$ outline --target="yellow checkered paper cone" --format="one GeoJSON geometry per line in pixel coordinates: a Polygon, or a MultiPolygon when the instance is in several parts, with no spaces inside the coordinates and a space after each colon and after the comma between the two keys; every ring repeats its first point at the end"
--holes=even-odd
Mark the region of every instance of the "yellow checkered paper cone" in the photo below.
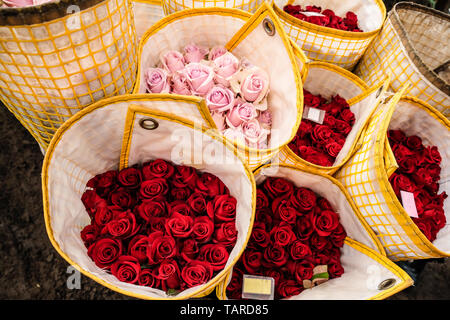
{"type": "Polygon", "coordinates": [[[305,160],[295,153],[288,145],[283,147],[277,156],[272,162],[278,162],[282,164],[291,164],[301,168],[310,168],[326,174],[332,174],[338,170],[350,157],[356,150],[360,143],[360,139],[364,132],[366,125],[377,106],[380,102],[388,86],[388,80],[386,80],[382,86],[377,86],[370,88],[360,79],[350,72],[335,65],[323,62],[311,62],[307,64],[307,71],[306,79],[303,84],[303,88],[315,95],[320,95],[326,99],[330,99],[337,94],[346,100],[350,106],[350,110],[355,114],[355,122],[346,140],[333,165],[329,167],[314,164],[305,160]]]}
{"type": "MultiPolygon", "coordinates": [[[[271,160],[283,146],[287,144],[294,136],[300,123],[303,105],[303,92],[301,79],[306,67],[305,58],[298,48],[294,51],[290,41],[273,11],[267,4],[263,4],[257,12],[253,15],[240,10],[219,8],[194,9],[176,13],[167,16],[154,25],[143,37],[140,44],[139,57],[140,64],[134,93],[146,93],[146,88],[144,78],[144,71],[159,65],[161,53],[171,50],[181,50],[187,45],[192,43],[209,48],[216,46],[224,46],[238,58],[246,58],[253,64],[266,71],[269,76],[269,84],[268,105],[272,115],[272,128],[267,149],[250,148],[240,143],[235,143],[249,166],[253,169],[271,160]],[[277,57],[275,64],[273,57],[277,57]]],[[[208,113],[209,122],[216,128],[210,114],[208,113]]]]}
{"type": "Polygon", "coordinates": [[[126,0],[105,0],[77,1],[61,0],[54,3],[47,3],[39,6],[20,8],[0,8],[0,99],[37,141],[42,150],[46,149],[54,133],[67,119],[86,106],[105,97],[128,93],[132,90],[135,81],[137,44],[130,3],[126,0]]]}
{"type": "Polygon", "coordinates": [[[309,59],[326,61],[344,68],[350,70],[355,66],[373,39],[379,32],[386,16],[386,8],[381,0],[273,0],[273,6],[274,10],[281,20],[286,32],[299,46],[305,53],[309,59]],[[286,4],[306,6],[313,5],[332,10],[339,16],[345,16],[346,12],[353,11],[358,17],[358,23],[363,32],[353,32],[340,30],[317,25],[298,19],[282,10],[286,4]]]}
{"type": "Polygon", "coordinates": [[[187,9],[204,8],[218,7],[229,8],[233,8],[242,10],[254,13],[258,8],[265,0],[162,0],[164,10],[165,14],[171,14],[178,11],[187,9]]]}
{"type": "Polygon", "coordinates": [[[137,298],[153,300],[170,299],[177,300],[203,296],[211,292],[226,275],[239,258],[247,244],[253,224],[256,202],[256,187],[253,174],[238,154],[235,147],[224,139],[218,132],[202,125],[201,106],[204,102],[200,98],[164,94],[144,95],[125,95],[104,99],[84,109],[65,123],[56,133],[49,146],[43,164],[42,179],[45,223],[50,241],[59,254],[84,275],[117,292],[137,298]],[[179,292],[173,295],[164,291],[146,286],[121,282],[111,273],[98,267],[89,256],[80,235],[81,230],[92,222],[81,200],[88,181],[99,173],[144,163],[153,159],[161,159],[193,167],[203,172],[208,172],[215,175],[222,180],[237,201],[236,212],[237,240],[223,269],[207,282],[179,292]],[[196,122],[173,115],[170,110],[185,110],[196,117],[196,122]]]}
{"type": "MultiPolygon", "coordinates": [[[[347,237],[341,250],[341,261],[344,271],[342,277],[333,279],[317,286],[312,289],[305,289],[298,295],[290,297],[289,300],[323,300],[346,299],[350,300],[371,299],[384,299],[412,285],[412,280],[404,271],[387,258],[380,242],[368,225],[343,186],[335,179],[330,176],[311,170],[300,169],[290,165],[275,165],[271,164],[262,167],[254,172],[257,186],[269,177],[279,177],[291,181],[295,186],[308,188],[328,200],[335,211],[339,213],[339,220],[346,231],[347,237]],[[379,285],[391,278],[391,285],[388,289],[379,285]],[[373,277],[375,270],[378,277],[373,277]]],[[[231,280],[232,270],[216,288],[216,293],[219,299],[228,299],[226,288],[231,280]]]]}
{"type": "Polygon", "coordinates": [[[158,0],[133,0],[132,2],[134,18],[137,36],[139,40],[145,32],[155,23],[165,16],[162,5],[162,1],[158,0]]]}
{"type": "MultiPolygon", "coordinates": [[[[439,182],[439,192],[445,191],[449,194],[450,162],[450,122],[432,107],[419,99],[405,96],[400,99],[403,89],[388,100],[386,104],[380,105],[369,124],[361,147],[336,175],[337,179],[342,182],[366,220],[382,243],[389,258],[395,261],[413,259],[423,259],[450,256],[450,229],[448,224],[437,233],[437,238],[431,243],[414,223],[397,198],[388,179],[397,166],[387,139],[387,131],[393,129],[400,129],[408,135],[416,135],[420,137],[425,145],[433,145],[437,146],[442,156],[441,169],[441,178],[439,182]]],[[[444,210],[448,222],[450,218],[450,203],[447,199],[444,203],[444,210]]]]}
{"type": "Polygon", "coordinates": [[[389,13],[382,30],[369,47],[354,72],[370,85],[376,83],[380,77],[389,74],[392,80],[390,87],[395,93],[406,84],[410,85],[405,94],[417,97],[435,108],[450,119],[450,83],[449,72],[450,51],[449,47],[450,31],[450,15],[430,8],[411,3],[397,3],[389,13]]]}

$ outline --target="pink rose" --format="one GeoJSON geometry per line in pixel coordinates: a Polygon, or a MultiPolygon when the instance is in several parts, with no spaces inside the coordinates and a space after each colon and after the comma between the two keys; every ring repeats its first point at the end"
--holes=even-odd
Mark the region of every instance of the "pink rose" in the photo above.
{"type": "Polygon", "coordinates": [[[151,93],[164,93],[170,91],[170,87],[168,81],[168,75],[166,71],[162,69],[158,68],[149,68],[145,70],[144,76],[146,87],[146,92],[151,93]]]}
{"type": "Polygon", "coordinates": [[[239,59],[229,52],[226,53],[218,57],[213,61],[214,69],[216,76],[216,82],[228,87],[230,85],[229,81],[233,75],[239,71],[239,59]]]}
{"type": "Polygon", "coordinates": [[[198,46],[194,44],[188,44],[184,49],[184,58],[186,63],[199,62],[204,59],[204,58],[208,53],[208,49],[198,46]]]}
{"type": "Polygon", "coordinates": [[[237,127],[243,123],[247,122],[255,118],[258,114],[253,104],[245,102],[245,103],[234,104],[236,105],[227,113],[226,121],[229,127],[237,127]]]}
{"type": "Polygon", "coordinates": [[[228,52],[227,49],[221,46],[214,46],[210,51],[208,58],[211,62],[212,61],[228,52]]]}
{"type": "Polygon", "coordinates": [[[251,69],[241,82],[241,86],[240,90],[243,98],[247,101],[256,104],[260,103],[266,96],[268,92],[269,88],[269,78],[266,72],[259,68],[257,69],[251,69]]]}
{"type": "Polygon", "coordinates": [[[269,110],[265,110],[265,111],[260,112],[258,117],[257,118],[258,121],[263,129],[270,131],[272,123],[272,115],[270,111],[269,110]]]}
{"type": "Polygon", "coordinates": [[[250,147],[258,147],[258,144],[265,142],[263,141],[267,139],[267,131],[261,128],[259,122],[255,119],[252,120],[242,125],[242,129],[245,139],[247,143],[250,147]]]}
{"type": "Polygon", "coordinates": [[[185,60],[183,56],[180,52],[176,51],[169,51],[166,53],[161,55],[160,59],[164,68],[171,73],[181,70],[185,67],[185,60]]]}
{"type": "Polygon", "coordinates": [[[34,4],[33,0],[4,0],[3,3],[8,7],[23,7],[30,6],[34,5],[34,4]]]}
{"type": "Polygon", "coordinates": [[[211,67],[205,65],[200,63],[191,63],[186,65],[184,69],[180,72],[185,76],[191,90],[192,94],[200,96],[204,96],[213,88],[214,84],[213,77],[214,79],[214,73],[211,67]]]}
{"type": "Polygon", "coordinates": [[[225,118],[223,113],[219,112],[211,112],[211,115],[214,122],[218,130],[221,131],[225,130],[226,127],[225,122],[225,118]]]}
{"type": "Polygon", "coordinates": [[[186,78],[183,74],[175,73],[174,73],[171,78],[171,93],[183,95],[191,95],[191,92],[189,88],[189,84],[186,79],[186,78]]]}
{"type": "Polygon", "coordinates": [[[205,100],[206,98],[206,103],[210,111],[223,112],[230,110],[233,106],[235,102],[234,93],[230,90],[222,86],[214,86],[206,95],[205,100]]]}

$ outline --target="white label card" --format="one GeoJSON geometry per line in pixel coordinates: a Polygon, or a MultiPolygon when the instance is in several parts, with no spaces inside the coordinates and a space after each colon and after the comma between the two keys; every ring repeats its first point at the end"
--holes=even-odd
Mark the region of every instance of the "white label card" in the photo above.
{"type": "Polygon", "coordinates": [[[304,118],[310,120],[317,123],[322,124],[325,116],[325,110],[323,110],[311,107],[304,107],[303,119],[304,118]]]}
{"type": "Polygon", "coordinates": [[[419,218],[415,202],[414,195],[413,193],[400,190],[400,191],[402,202],[403,207],[410,217],[419,218]]]}

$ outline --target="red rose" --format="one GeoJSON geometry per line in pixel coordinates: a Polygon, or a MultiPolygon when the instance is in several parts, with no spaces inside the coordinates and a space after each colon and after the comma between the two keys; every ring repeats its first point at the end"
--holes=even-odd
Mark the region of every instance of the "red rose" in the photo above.
{"type": "Polygon", "coordinates": [[[131,256],[124,256],[119,257],[111,266],[111,273],[119,280],[123,282],[132,283],[137,283],[141,269],[139,262],[137,259],[131,256]]]}
{"type": "Polygon", "coordinates": [[[106,208],[107,206],[107,202],[96,193],[95,191],[91,190],[86,190],[83,194],[81,198],[82,203],[84,204],[85,208],[89,215],[91,217],[95,216],[96,212],[97,212],[98,208],[106,208]]]}
{"type": "Polygon", "coordinates": [[[391,148],[393,152],[396,159],[402,159],[408,157],[414,157],[415,155],[416,154],[407,147],[401,144],[396,144],[391,148]]]}
{"type": "Polygon", "coordinates": [[[264,259],[262,262],[265,267],[281,267],[281,266],[285,265],[289,258],[287,253],[286,250],[282,247],[278,245],[269,245],[264,251],[263,255],[264,259]]]}
{"type": "Polygon", "coordinates": [[[249,245],[256,245],[262,248],[266,248],[269,245],[270,241],[270,237],[269,233],[265,230],[265,226],[264,223],[260,222],[255,222],[252,231],[250,238],[250,241],[249,245]]]}
{"type": "Polygon", "coordinates": [[[184,260],[188,261],[195,260],[199,252],[199,250],[197,242],[193,239],[187,238],[183,243],[181,252],[181,256],[184,260]]]}
{"type": "Polygon", "coordinates": [[[227,286],[226,290],[227,296],[230,299],[240,299],[243,297],[241,296],[242,292],[243,273],[240,269],[235,266],[233,269],[232,276],[230,281],[227,286]]]}
{"type": "Polygon", "coordinates": [[[153,178],[155,179],[143,181],[140,188],[139,193],[141,197],[146,199],[150,199],[157,196],[163,196],[167,194],[169,188],[166,180],[162,178],[153,178]]]}
{"type": "Polygon", "coordinates": [[[173,185],[174,186],[180,188],[188,187],[193,190],[195,189],[197,182],[198,176],[195,168],[187,166],[179,165],[181,166],[176,166],[176,169],[171,181],[173,185]]]}
{"type": "Polygon", "coordinates": [[[146,180],[151,180],[155,178],[159,178],[168,179],[173,175],[175,170],[173,166],[169,163],[166,161],[162,159],[156,159],[156,160],[144,163],[142,169],[142,173],[145,181],[146,180]]]}
{"type": "Polygon", "coordinates": [[[332,206],[328,200],[322,197],[321,197],[317,199],[317,205],[323,210],[333,210],[332,206]]]}
{"type": "Polygon", "coordinates": [[[203,261],[189,261],[183,268],[181,274],[182,279],[186,283],[188,288],[203,284],[208,282],[212,278],[213,274],[213,270],[209,264],[203,261]]]}
{"type": "Polygon", "coordinates": [[[121,240],[117,239],[106,238],[102,238],[92,244],[88,249],[88,255],[94,262],[97,266],[103,269],[108,268],[115,262],[118,257],[122,254],[123,248],[121,240]]]}
{"type": "Polygon", "coordinates": [[[149,217],[149,221],[148,222],[149,226],[148,230],[148,234],[158,231],[165,233],[166,231],[166,222],[168,218],[164,217],[149,217]]]}
{"type": "Polygon", "coordinates": [[[229,190],[228,189],[222,181],[216,176],[210,173],[204,172],[197,181],[197,185],[196,190],[208,196],[213,197],[217,195],[228,194],[229,194],[229,190]]]}
{"type": "Polygon", "coordinates": [[[205,243],[209,241],[211,239],[214,232],[214,224],[212,220],[207,216],[201,216],[195,218],[192,230],[192,237],[199,243],[205,243]]]}
{"type": "Polygon", "coordinates": [[[299,215],[302,213],[306,213],[312,210],[316,205],[317,201],[317,197],[315,193],[311,190],[303,187],[297,187],[292,196],[289,200],[289,202],[293,207],[299,211],[299,215]]]}
{"type": "Polygon", "coordinates": [[[155,274],[155,277],[160,280],[161,280],[161,284],[163,291],[167,291],[169,289],[180,289],[180,271],[177,262],[173,260],[163,260],[159,266],[155,274]]]}
{"type": "Polygon", "coordinates": [[[118,173],[119,172],[115,170],[111,170],[101,174],[97,175],[91,179],[87,182],[87,187],[92,188],[94,188],[98,195],[102,197],[106,197],[107,195],[111,190],[110,190],[112,186],[116,184],[116,180],[118,173]]]}
{"type": "Polygon", "coordinates": [[[165,259],[169,259],[173,257],[177,254],[177,248],[175,240],[172,237],[163,235],[163,232],[157,231],[149,234],[149,242],[150,246],[147,247],[147,255],[150,264],[155,264],[160,262],[165,259]]]}
{"type": "Polygon", "coordinates": [[[163,197],[156,197],[152,199],[144,199],[140,205],[136,207],[138,213],[141,218],[148,222],[154,217],[168,217],[167,204],[163,197]]]}
{"type": "Polygon", "coordinates": [[[318,149],[317,148],[304,146],[305,147],[303,147],[299,149],[299,153],[300,157],[309,162],[322,166],[332,166],[334,162],[334,161],[329,155],[322,152],[318,149]]]}
{"type": "Polygon", "coordinates": [[[298,285],[296,281],[294,280],[284,280],[282,281],[281,281],[276,289],[277,297],[278,299],[289,298],[289,297],[298,295],[303,291],[303,287],[298,285]]]}
{"type": "Polygon", "coordinates": [[[351,126],[354,124],[355,120],[355,116],[353,112],[349,109],[345,109],[341,111],[340,116],[341,119],[346,122],[351,126]]]}
{"type": "Polygon", "coordinates": [[[261,252],[252,249],[248,249],[244,251],[242,258],[243,264],[245,268],[246,271],[251,274],[254,274],[258,272],[261,266],[262,254],[261,252]]]}
{"type": "Polygon", "coordinates": [[[420,137],[413,135],[415,136],[410,136],[406,138],[405,143],[408,148],[415,151],[419,151],[423,149],[422,139],[420,137]]]}
{"type": "Polygon", "coordinates": [[[329,241],[326,237],[321,236],[315,233],[313,233],[310,238],[310,242],[309,243],[313,250],[321,251],[322,250],[328,245],[329,241]]]}
{"type": "Polygon", "coordinates": [[[112,220],[105,225],[102,230],[102,234],[106,233],[116,238],[122,239],[126,239],[135,235],[139,231],[140,227],[136,222],[136,218],[135,218],[134,214],[129,211],[125,211],[127,212],[122,212],[115,215],[112,220]]]}
{"type": "Polygon", "coordinates": [[[193,192],[190,196],[187,201],[187,203],[193,212],[197,215],[199,215],[205,213],[206,209],[206,201],[204,197],[201,193],[197,192],[193,192]]]}
{"type": "Polygon", "coordinates": [[[433,147],[427,147],[425,150],[425,158],[428,163],[433,164],[440,164],[442,160],[442,158],[438,149],[436,146],[431,146],[433,147]]]}
{"type": "Polygon", "coordinates": [[[83,228],[83,230],[81,232],[81,238],[87,248],[95,241],[96,241],[100,233],[99,227],[94,224],[90,224],[83,228]]]}
{"type": "Polygon", "coordinates": [[[199,260],[205,261],[209,263],[214,271],[219,271],[224,268],[229,256],[227,249],[223,245],[219,244],[206,244],[200,248],[199,256],[200,258],[199,260]]]}
{"type": "Polygon", "coordinates": [[[118,213],[123,212],[123,208],[113,205],[112,206],[102,207],[98,208],[94,218],[95,223],[99,226],[103,226],[105,225],[113,219],[113,217],[117,215],[118,213]]]}
{"type": "Polygon", "coordinates": [[[272,216],[272,212],[269,208],[265,208],[263,209],[257,210],[255,214],[255,221],[257,221],[265,224],[267,228],[270,228],[272,226],[273,222],[272,216]]]}
{"type": "Polygon", "coordinates": [[[290,248],[290,252],[292,259],[296,260],[303,259],[312,255],[312,252],[308,245],[297,240],[292,243],[290,248]]]}
{"type": "Polygon", "coordinates": [[[256,210],[257,210],[268,207],[269,205],[269,201],[267,197],[261,189],[257,189],[256,200],[256,210]]]}
{"type": "Polygon", "coordinates": [[[430,219],[418,218],[413,218],[412,220],[428,240],[432,242],[433,240],[434,242],[435,238],[432,231],[431,224],[429,220],[430,219]]]}
{"type": "Polygon", "coordinates": [[[336,158],[341,150],[342,150],[343,145],[340,144],[334,141],[331,141],[325,144],[325,149],[330,156],[336,158]]]}
{"type": "Polygon", "coordinates": [[[334,230],[330,236],[333,244],[337,247],[342,247],[344,243],[344,241],[347,235],[345,230],[341,224],[339,224],[335,230],[334,230]]]}
{"type": "Polygon", "coordinates": [[[339,260],[332,260],[328,265],[328,269],[329,277],[331,278],[335,278],[339,277],[344,273],[344,269],[341,264],[339,260]]]}
{"type": "Polygon", "coordinates": [[[320,107],[321,101],[320,97],[312,94],[306,90],[304,90],[304,105],[316,108],[320,107]]]}
{"type": "Polygon", "coordinates": [[[289,205],[288,201],[282,198],[275,198],[272,204],[272,208],[273,212],[277,218],[289,224],[294,224],[296,220],[297,215],[297,211],[292,207],[289,205]]]}
{"type": "MultiPolygon", "coordinates": [[[[301,138],[305,138],[306,137],[311,133],[313,129],[313,125],[312,122],[306,119],[304,120],[302,120],[302,121],[297,132],[297,137],[301,138]]],[[[303,145],[302,143],[301,145],[303,145]]]]}
{"type": "Polygon", "coordinates": [[[234,246],[236,242],[237,238],[237,231],[236,227],[235,222],[227,222],[216,225],[216,228],[214,234],[214,238],[213,242],[215,243],[219,243],[225,246],[226,247],[234,246]]]}
{"type": "Polygon", "coordinates": [[[318,214],[313,216],[313,220],[312,223],[316,232],[321,236],[325,237],[330,235],[332,231],[336,229],[336,228],[339,224],[339,218],[338,214],[330,210],[323,210],[318,214]]]}
{"type": "Polygon", "coordinates": [[[311,137],[313,141],[319,144],[323,144],[327,142],[333,135],[333,132],[331,128],[325,125],[316,125],[313,129],[311,133],[311,137]]]}
{"type": "Polygon", "coordinates": [[[153,270],[152,270],[148,268],[144,268],[146,269],[142,269],[139,275],[138,282],[139,285],[144,286],[155,288],[159,287],[160,283],[160,280],[155,277],[153,270]]]}
{"type": "Polygon", "coordinates": [[[138,188],[140,184],[142,179],[142,175],[140,170],[136,168],[132,167],[128,168],[125,168],[121,170],[118,174],[117,179],[120,184],[125,188],[134,189],[138,188]]]}
{"type": "Polygon", "coordinates": [[[167,234],[176,238],[186,238],[190,236],[193,230],[193,226],[194,222],[190,216],[183,215],[176,212],[171,217],[167,219],[166,224],[166,230],[167,234]]]}
{"type": "Polygon", "coordinates": [[[398,160],[397,161],[398,165],[401,172],[407,174],[414,173],[412,172],[416,171],[416,160],[413,158],[402,158],[398,160]]]}
{"type": "Polygon", "coordinates": [[[173,200],[177,200],[186,201],[189,197],[191,194],[191,190],[187,188],[172,188],[170,191],[171,197],[172,195],[173,200]]]}
{"type": "Polygon", "coordinates": [[[336,120],[334,125],[334,129],[339,133],[344,134],[342,135],[347,136],[350,132],[352,128],[350,124],[345,121],[340,120],[336,120]]]}
{"type": "Polygon", "coordinates": [[[280,197],[286,198],[290,196],[294,189],[294,185],[291,182],[281,178],[268,177],[264,182],[263,185],[263,189],[265,193],[269,198],[274,199],[280,197]]]}
{"type": "Polygon", "coordinates": [[[324,120],[323,119],[323,124],[329,127],[333,128],[335,126],[336,122],[336,118],[329,114],[330,113],[325,113],[324,120]]]}
{"type": "Polygon", "coordinates": [[[293,274],[298,283],[302,284],[304,279],[305,280],[310,280],[313,276],[313,271],[314,265],[310,262],[306,260],[302,260],[294,262],[293,262],[289,265],[288,270],[289,270],[291,274],[293,274]]]}
{"type": "Polygon", "coordinates": [[[265,276],[274,278],[275,282],[275,288],[277,288],[280,282],[284,280],[283,278],[283,274],[279,270],[271,269],[264,273],[265,276]]]}
{"type": "Polygon", "coordinates": [[[346,17],[344,19],[345,24],[350,28],[348,29],[354,29],[358,28],[357,23],[358,25],[358,20],[357,15],[350,11],[346,13],[346,17]]]}
{"type": "Polygon", "coordinates": [[[130,240],[130,242],[128,246],[128,255],[131,256],[135,257],[141,263],[142,263],[146,262],[148,258],[147,255],[147,249],[150,244],[149,243],[149,238],[146,236],[139,234],[130,240]]]}
{"type": "Polygon", "coordinates": [[[390,130],[387,132],[387,136],[390,142],[392,141],[395,144],[400,144],[404,142],[406,138],[406,135],[400,130],[390,130]]]}
{"type": "Polygon", "coordinates": [[[290,225],[287,224],[283,222],[282,221],[279,225],[274,227],[270,232],[270,236],[272,240],[274,245],[277,245],[282,247],[286,246],[290,244],[294,241],[296,240],[296,236],[292,230],[290,225]]]}
{"type": "Polygon", "coordinates": [[[430,176],[432,177],[432,181],[434,182],[438,182],[440,179],[441,168],[439,165],[435,164],[429,164],[425,166],[425,168],[430,176]]]}
{"type": "Polygon", "coordinates": [[[185,202],[177,200],[175,200],[168,205],[169,217],[174,215],[175,214],[180,214],[186,216],[190,216],[194,217],[191,213],[190,207],[185,202]]]}
{"type": "Polygon", "coordinates": [[[127,209],[132,208],[135,204],[135,200],[133,196],[127,191],[127,189],[120,187],[110,193],[109,198],[110,203],[123,209],[127,209]]]}
{"type": "Polygon", "coordinates": [[[220,222],[227,222],[234,221],[236,216],[236,210],[237,200],[233,196],[227,195],[219,195],[214,197],[213,201],[207,203],[207,213],[210,218],[214,219],[215,223],[220,222]]]}
{"type": "Polygon", "coordinates": [[[400,197],[400,190],[406,191],[409,192],[414,192],[416,189],[416,187],[407,176],[400,174],[393,173],[390,177],[389,180],[392,186],[397,197],[400,197]]]}
{"type": "Polygon", "coordinates": [[[427,186],[432,184],[435,182],[433,177],[426,168],[419,168],[411,175],[414,182],[419,186],[427,186]]]}
{"type": "Polygon", "coordinates": [[[296,229],[296,233],[298,240],[303,241],[308,241],[313,232],[313,226],[309,215],[306,216],[297,218],[296,229]]]}

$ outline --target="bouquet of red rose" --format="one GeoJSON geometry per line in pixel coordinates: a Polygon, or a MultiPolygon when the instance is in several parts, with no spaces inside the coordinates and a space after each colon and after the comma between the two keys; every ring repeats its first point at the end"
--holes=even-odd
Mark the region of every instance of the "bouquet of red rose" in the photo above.
{"type": "Polygon", "coordinates": [[[333,10],[327,9],[322,10],[322,8],[318,6],[313,5],[305,6],[304,10],[300,5],[294,5],[288,4],[283,7],[283,10],[298,19],[311,23],[322,26],[341,30],[345,31],[356,32],[363,32],[358,26],[358,19],[357,15],[353,11],[349,11],[345,14],[345,18],[342,18],[336,15],[333,10]]]}
{"type": "Polygon", "coordinates": [[[443,207],[447,195],[445,191],[439,193],[439,184],[441,169],[440,165],[442,159],[439,151],[436,146],[424,146],[421,138],[416,135],[407,136],[402,130],[389,130],[387,135],[389,140],[390,145],[399,167],[388,179],[399,201],[403,202],[401,194],[402,191],[413,193],[414,197],[414,202],[418,217],[412,217],[413,222],[416,224],[429,241],[434,241],[438,232],[446,225],[446,218],[443,207]]]}
{"type": "Polygon", "coordinates": [[[139,166],[105,172],[97,175],[88,181],[86,190],[82,196],[82,201],[92,221],[81,232],[81,237],[88,251],[88,256],[100,267],[124,282],[160,289],[170,294],[206,283],[223,269],[234,246],[237,238],[237,231],[235,226],[236,200],[222,181],[214,175],[206,172],[202,173],[192,167],[174,164],[161,159],[156,159],[139,166]]]}
{"type": "Polygon", "coordinates": [[[256,217],[251,236],[246,249],[238,262],[234,267],[231,279],[226,289],[227,297],[233,299],[242,299],[242,283],[244,274],[272,277],[275,281],[275,299],[281,299],[300,294],[303,290],[314,286],[317,281],[324,281],[341,276],[344,271],[340,261],[340,249],[343,245],[347,233],[339,221],[339,216],[328,201],[308,188],[294,186],[292,182],[284,178],[268,177],[257,189],[256,217]],[[316,270],[320,270],[321,275],[326,278],[315,278],[316,270]]]}
{"type": "Polygon", "coordinates": [[[295,137],[288,145],[291,150],[303,159],[314,164],[327,167],[333,166],[335,160],[342,148],[355,122],[355,115],[350,109],[349,104],[339,94],[333,95],[329,101],[320,95],[314,95],[304,89],[304,97],[305,105],[314,108],[326,111],[322,123],[314,122],[308,119],[303,119],[295,137]]]}

